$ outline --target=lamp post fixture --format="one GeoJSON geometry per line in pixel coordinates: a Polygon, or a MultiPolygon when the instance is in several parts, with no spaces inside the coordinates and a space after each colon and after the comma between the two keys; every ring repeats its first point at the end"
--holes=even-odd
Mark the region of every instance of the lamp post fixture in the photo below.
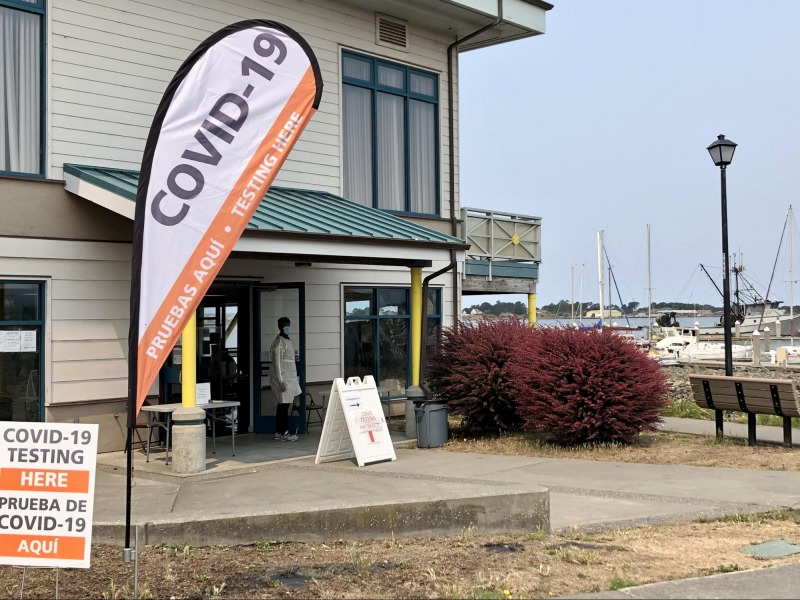
{"type": "Polygon", "coordinates": [[[726,185],[726,168],[731,163],[735,149],[737,145],[720,134],[717,140],[707,147],[715,166],[720,167],[721,177],[721,214],[722,218],[723,288],[723,319],[724,339],[725,373],[729,377],[733,374],[730,291],[727,210],[726,185]]]}
{"type": "MultiPolygon", "coordinates": [[[[721,207],[722,229],[722,248],[723,260],[722,264],[723,280],[723,319],[725,376],[732,376],[733,371],[731,323],[730,282],[727,215],[726,180],[726,168],[731,163],[735,149],[737,145],[720,134],[717,140],[707,147],[713,161],[716,166],[720,167],[721,177],[721,207]]],[[[716,422],[717,438],[722,438],[722,411],[716,410],[716,422]]]]}

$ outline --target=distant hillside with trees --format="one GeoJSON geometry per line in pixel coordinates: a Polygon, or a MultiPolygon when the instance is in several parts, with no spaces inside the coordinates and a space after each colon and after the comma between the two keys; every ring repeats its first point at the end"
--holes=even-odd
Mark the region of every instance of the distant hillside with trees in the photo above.
{"type": "MultiPolygon", "coordinates": [[[[483,314],[497,316],[504,314],[510,314],[526,316],[528,312],[528,308],[526,304],[520,301],[514,302],[507,302],[497,301],[493,304],[486,302],[464,307],[463,311],[468,314],[474,311],[483,314]]],[[[690,311],[722,311],[722,307],[705,304],[684,303],[676,302],[659,302],[652,305],[652,312],[683,310],[690,311]]],[[[568,300],[562,300],[556,303],[551,303],[537,307],[537,311],[541,314],[564,317],[573,313],[568,300]]],[[[642,306],[639,302],[633,301],[625,304],[621,307],[615,304],[605,305],[605,309],[616,309],[628,315],[632,315],[636,313],[646,313],[648,307],[642,306]]],[[[599,310],[599,303],[574,303],[574,314],[578,314],[593,310],[599,310]]]]}

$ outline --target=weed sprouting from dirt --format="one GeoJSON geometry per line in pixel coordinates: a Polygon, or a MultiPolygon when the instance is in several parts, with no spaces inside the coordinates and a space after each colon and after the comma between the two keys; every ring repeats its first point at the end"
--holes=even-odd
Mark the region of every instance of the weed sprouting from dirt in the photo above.
{"type": "Polygon", "coordinates": [[[732,563],[728,564],[721,564],[716,566],[708,571],[708,574],[721,574],[735,572],[740,571],[741,569],[738,564],[732,563]]]}
{"type": "Polygon", "coordinates": [[[358,575],[363,575],[369,571],[372,563],[370,559],[359,552],[355,550],[351,554],[350,559],[354,572],[358,575]]]}
{"type": "Polygon", "coordinates": [[[273,550],[278,546],[279,546],[279,542],[272,540],[264,540],[256,542],[255,546],[259,551],[269,552],[273,550]]]}
{"type": "Polygon", "coordinates": [[[614,591],[634,586],[638,583],[630,579],[627,579],[616,574],[614,574],[611,578],[608,585],[609,589],[614,591]]]}

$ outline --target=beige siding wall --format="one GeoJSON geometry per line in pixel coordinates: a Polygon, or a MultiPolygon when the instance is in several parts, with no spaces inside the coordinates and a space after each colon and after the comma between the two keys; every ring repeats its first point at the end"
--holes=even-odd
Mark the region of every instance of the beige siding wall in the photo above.
{"type": "Polygon", "coordinates": [[[138,169],[149,126],[163,92],[175,71],[200,41],[223,26],[243,19],[262,18],[278,21],[298,31],[311,45],[320,63],[325,89],[319,110],[277,178],[276,185],[319,189],[338,194],[342,192],[340,146],[340,50],[346,48],[431,70],[440,75],[440,133],[442,176],[442,216],[448,217],[448,144],[446,47],[453,40],[425,29],[424,23],[409,23],[408,51],[399,51],[375,44],[375,13],[352,7],[345,2],[318,0],[283,2],[275,0],[205,0],[201,3],[181,0],[52,0],[48,7],[49,108],[48,177],[62,179],[64,162],[138,169]]]}
{"type": "Polygon", "coordinates": [[[128,299],[130,292],[130,245],[101,243],[9,238],[0,237],[0,272],[3,278],[27,278],[47,281],[47,297],[44,354],[46,368],[44,397],[48,406],[104,400],[125,399],[127,395],[127,367],[128,299]]]}

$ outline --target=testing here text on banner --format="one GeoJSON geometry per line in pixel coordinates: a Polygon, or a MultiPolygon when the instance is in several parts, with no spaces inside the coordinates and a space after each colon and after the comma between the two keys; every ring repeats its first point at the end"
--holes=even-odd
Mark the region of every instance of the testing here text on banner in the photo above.
{"type": "Polygon", "coordinates": [[[251,20],[234,24],[215,33],[198,47],[176,73],[157,109],[145,149],[136,201],[131,302],[131,344],[129,376],[136,385],[135,401],[137,413],[161,366],[259,204],[319,104],[322,88],[320,71],[312,50],[298,34],[282,24],[261,20],[251,20]]]}
{"type": "Polygon", "coordinates": [[[70,567],[89,568],[90,562],[98,424],[27,423],[9,423],[0,424],[0,564],[39,567],[70,567]]]}

